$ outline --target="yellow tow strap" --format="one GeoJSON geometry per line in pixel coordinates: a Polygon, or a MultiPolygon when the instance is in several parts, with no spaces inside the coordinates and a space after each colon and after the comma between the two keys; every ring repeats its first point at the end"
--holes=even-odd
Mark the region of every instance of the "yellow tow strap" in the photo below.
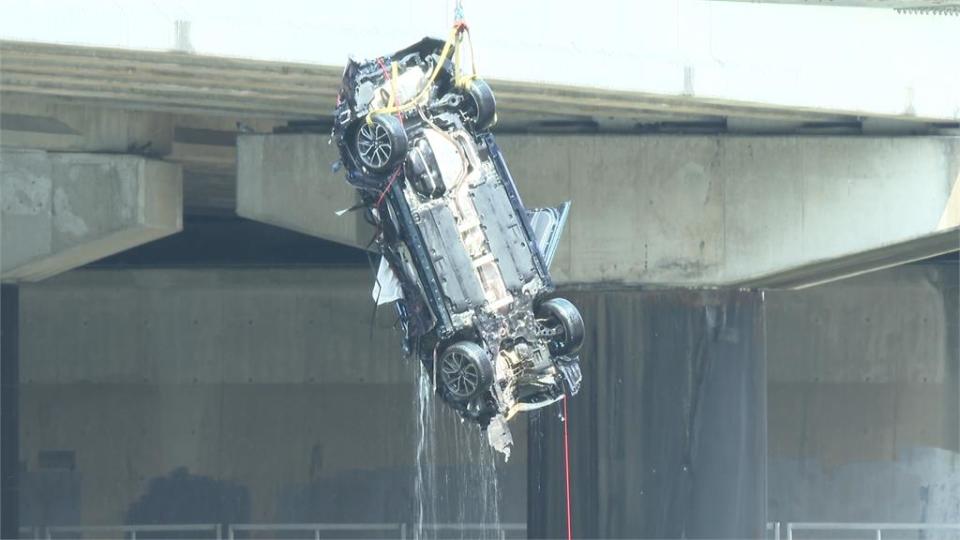
{"type": "Polygon", "coordinates": [[[370,124],[374,115],[379,114],[394,114],[409,111],[429,98],[430,90],[451,53],[455,53],[454,60],[454,85],[459,88],[465,88],[470,81],[477,78],[476,65],[473,56],[473,50],[472,41],[469,37],[469,31],[464,24],[456,24],[452,28],[441,52],[440,58],[423,88],[418,94],[406,102],[398,104],[399,99],[396,80],[399,74],[399,68],[397,62],[391,62],[391,86],[393,94],[393,104],[370,111],[366,116],[366,122],[370,124]],[[459,48],[462,41],[461,33],[467,33],[471,51],[472,75],[462,76],[460,72],[459,48]]]}

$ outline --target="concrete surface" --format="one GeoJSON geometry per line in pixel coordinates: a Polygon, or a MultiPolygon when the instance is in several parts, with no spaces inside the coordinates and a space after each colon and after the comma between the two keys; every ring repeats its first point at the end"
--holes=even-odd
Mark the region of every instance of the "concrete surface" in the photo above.
{"type": "Polygon", "coordinates": [[[770,521],[889,522],[954,523],[960,521],[960,355],[958,308],[958,267],[954,264],[913,264],[806,290],[767,293],[770,521]]]}
{"type": "Polygon", "coordinates": [[[942,214],[937,227],[938,230],[942,230],[960,227],[960,171],[957,178],[954,182],[953,187],[948,197],[946,206],[942,214]]]}
{"type": "MultiPolygon", "coordinates": [[[[28,472],[24,484],[36,497],[25,500],[24,525],[38,515],[54,520],[78,519],[83,524],[122,524],[135,501],[150,490],[150,482],[184,466],[193,475],[242,488],[248,497],[247,522],[409,522],[416,518],[414,494],[418,365],[401,359],[399,335],[391,329],[396,315],[386,308],[373,320],[368,269],[313,269],[285,270],[81,270],[21,288],[22,390],[22,456],[28,472]],[[75,452],[75,467],[69,484],[36,484],[55,471],[40,463],[40,451],[63,450],[75,452]]],[[[476,479],[480,431],[461,423],[438,407],[430,493],[440,494],[429,520],[448,522],[481,521],[485,491],[455,483],[457,478],[476,479]]],[[[525,522],[525,422],[512,423],[518,447],[507,466],[499,465],[500,514],[504,522],[525,522]]],[[[207,523],[222,520],[222,501],[198,501],[207,523]]],[[[155,517],[163,522],[176,521],[175,514],[155,517]]]]}
{"type": "Polygon", "coordinates": [[[227,216],[234,215],[236,204],[236,136],[239,124],[266,133],[285,122],[279,120],[255,119],[244,115],[233,117],[211,115],[208,109],[204,115],[186,115],[117,108],[113,104],[91,105],[33,95],[12,95],[4,93],[0,98],[0,140],[4,148],[53,152],[127,153],[181,165],[182,171],[184,214],[227,216]]]}
{"type": "MultiPolygon", "coordinates": [[[[195,475],[242,487],[248,495],[250,521],[368,520],[409,513],[415,446],[415,367],[398,359],[392,312],[381,310],[371,331],[370,276],[366,269],[311,269],[277,270],[83,270],[21,287],[22,458],[25,463],[25,516],[53,516],[89,524],[122,522],[127,511],[155,479],[183,466],[195,475]],[[41,451],[73,451],[75,467],[69,471],[41,464],[41,451]]],[[[960,440],[958,271],[955,263],[909,265],[800,291],[767,292],[762,294],[768,375],[769,521],[958,521],[960,440]]],[[[694,350],[684,326],[619,300],[615,290],[572,292],[594,315],[597,337],[616,325],[651,317],[648,337],[629,337],[626,355],[611,353],[612,341],[603,339],[594,362],[623,364],[622,381],[610,371],[608,396],[648,411],[644,421],[665,426],[652,400],[674,390],[655,385],[653,396],[624,391],[627,378],[658,380],[657,371],[679,369],[668,352],[649,358],[650,367],[626,360],[641,349],[674,341],[694,350]]],[[[525,452],[518,451],[499,477],[503,521],[524,520],[525,452]]],[[[460,450],[470,434],[458,432],[441,441],[435,479],[471,478],[460,450]]],[[[689,310],[690,320],[726,326],[738,312],[689,310]]],[[[613,463],[623,460],[624,435],[599,439],[613,463]]],[[[718,347],[743,347],[747,332],[715,331],[718,347]]],[[[630,435],[632,441],[662,456],[664,441],[630,435]]],[[[589,446],[576,446],[572,459],[588,459],[589,446]]],[[[443,493],[461,493],[463,487],[450,481],[443,493]]],[[[573,429],[600,429],[583,418],[573,429]]],[[[720,420],[704,424],[705,429],[727,429],[720,420]]],[[[448,516],[464,515],[464,508],[445,508],[448,516]]],[[[650,480],[661,475],[633,465],[650,480]]],[[[557,459],[559,445],[544,446],[557,459]]],[[[602,416],[618,419],[616,406],[602,416]]],[[[680,386],[694,384],[682,377],[673,379],[680,386]]],[[[517,437],[526,445],[527,433],[521,428],[517,437]]]]}
{"type": "MultiPolygon", "coordinates": [[[[0,89],[15,99],[25,96],[51,98],[78,104],[122,108],[144,112],[192,113],[201,115],[236,116],[328,121],[342,77],[341,65],[316,65],[148,51],[137,51],[0,40],[0,53],[5,58],[0,68],[0,89]]],[[[802,109],[759,103],[727,103],[692,99],[686,96],[664,96],[641,94],[624,90],[537,84],[528,82],[487,78],[496,92],[501,119],[511,127],[525,121],[568,121],[573,117],[580,121],[598,122],[625,131],[656,129],[660,122],[671,124],[687,122],[716,128],[781,129],[856,127],[907,129],[936,129],[943,124],[942,119],[899,115],[877,116],[861,115],[846,111],[802,109]]]]}
{"type": "MultiPolygon", "coordinates": [[[[559,283],[615,282],[672,285],[764,284],[764,279],[777,277],[776,286],[791,287],[863,272],[864,264],[828,266],[835,259],[881,248],[892,248],[877,260],[867,258],[870,268],[960,249],[960,235],[953,227],[939,233],[935,242],[923,242],[937,231],[960,172],[960,139],[953,137],[725,137],[505,135],[497,137],[528,207],[549,206],[572,199],[572,213],[552,270],[559,283]],[[803,269],[783,279],[785,271],[803,269]]],[[[238,214],[355,246],[365,245],[370,236],[369,228],[358,228],[359,216],[335,217],[334,212],[353,203],[341,173],[333,173],[328,165],[338,158],[324,135],[252,135],[239,137],[238,214]]]]}
{"type": "Polygon", "coordinates": [[[181,174],[179,166],[136,156],[4,150],[0,156],[0,193],[2,200],[2,278],[4,282],[36,281],[79,266],[117,252],[179,231],[182,226],[181,174]]]}
{"type": "Polygon", "coordinates": [[[960,247],[960,229],[955,226],[904,241],[881,245],[877,247],[845,254],[825,260],[816,260],[741,282],[740,287],[772,289],[801,289],[829,283],[841,279],[845,279],[949,253],[956,253],[960,247]]]}
{"type": "Polygon", "coordinates": [[[582,360],[584,383],[580,393],[569,402],[569,426],[557,421],[555,411],[547,410],[531,416],[529,432],[529,538],[566,538],[566,503],[563,472],[567,465],[563,431],[569,430],[569,459],[571,475],[574,538],[713,539],[761,538],[766,522],[766,338],[763,317],[763,293],[757,291],[723,290],[650,289],[620,287],[598,290],[563,291],[582,311],[586,327],[582,360]]]}
{"type": "Polygon", "coordinates": [[[65,152],[126,153],[132,148],[141,148],[151,156],[164,156],[170,153],[174,126],[174,116],[148,112],[124,110],[113,107],[100,107],[84,106],[68,102],[58,102],[33,96],[11,95],[5,93],[0,99],[0,134],[4,148],[13,148],[65,152]]]}
{"type": "MultiPolygon", "coordinates": [[[[613,92],[621,92],[619,105],[658,108],[666,102],[675,107],[745,106],[765,109],[957,121],[960,116],[960,77],[955,70],[947,69],[960,52],[955,18],[904,17],[891,10],[863,10],[822,7],[694,1],[647,1],[597,0],[586,11],[581,4],[542,0],[523,2],[496,0],[464,6],[476,45],[479,70],[485,77],[528,84],[528,103],[541,110],[586,100],[601,108],[613,92]],[[563,96],[572,89],[585,91],[586,96],[563,96]]],[[[272,60],[322,65],[336,72],[349,56],[372,57],[394,51],[427,35],[445,35],[453,20],[453,3],[426,0],[378,4],[374,11],[365,3],[344,3],[333,14],[323,5],[300,2],[241,6],[224,0],[162,7],[148,2],[129,2],[122,11],[106,0],[58,6],[58,17],[52,22],[46,9],[33,1],[6,1],[0,32],[2,39],[169,51],[188,41],[198,55],[272,60]],[[190,36],[177,31],[189,23],[190,36]],[[70,24],[81,17],[89,24],[70,24]]],[[[120,77],[91,76],[72,92],[79,99],[121,84],[120,77]]],[[[64,78],[33,79],[47,93],[65,92],[64,78]]],[[[164,90],[147,84],[125,90],[121,95],[159,93],[164,90]]],[[[205,96],[211,106],[225,93],[212,91],[205,96]]],[[[167,106],[183,103],[184,96],[166,96],[167,106]]],[[[291,97],[291,93],[279,92],[271,97],[275,104],[291,97]]],[[[180,52],[168,56],[191,57],[180,52]]]]}
{"type": "Polygon", "coordinates": [[[336,212],[353,206],[359,200],[354,189],[346,183],[343,172],[333,173],[332,166],[339,158],[336,147],[330,144],[330,135],[302,134],[298,135],[244,135],[237,138],[237,214],[243,217],[286,228],[356,247],[365,247],[373,237],[374,231],[357,210],[337,217],[336,212]]]}

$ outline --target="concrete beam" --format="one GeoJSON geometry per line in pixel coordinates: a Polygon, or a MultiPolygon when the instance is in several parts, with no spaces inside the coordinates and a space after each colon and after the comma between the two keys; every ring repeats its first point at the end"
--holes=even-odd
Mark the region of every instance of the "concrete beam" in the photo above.
{"type": "MultiPolygon", "coordinates": [[[[20,99],[29,96],[104,107],[121,107],[128,110],[275,119],[328,119],[343,76],[340,58],[335,65],[317,65],[142,51],[6,41],[0,39],[0,53],[5,58],[0,68],[0,91],[20,99]]],[[[548,84],[519,80],[489,79],[497,95],[497,108],[512,118],[521,115],[550,119],[573,117],[615,118],[637,121],[666,116],[689,118],[720,116],[812,122],[854,121],[860,116],[872,116],[864,112],[783,106],[774,103],[700,100],[688,95],[663,95],[619,89],[604,89],[582,83],[548,84]]],[[[940,121],[942,117],[919,117],[911,113],[911,119],[940,121]]],[[[900,111],[880,116],[900,118],[900,111]]]]}
{"type": "MultiPolygon", "coordinates": [[[[950,196],[960,169],[960,137],[733,137],[541,136],[515,135],[498,137],[527,207],[545,206],[572,199],[572,214],[552,271],[559,282],[570,284],[603,282],[693,286],[730,285],[796,287],[958,249],[960,241],[952,220],[950,196]]],[[[238,214],[354,246],[364,245],[371,235],[358,216],[335,218],[334,212],[353,203],[341,173],[332,173],[327,165],[337,158],[324,135],[262,135],[239,137],[238,214]]]]}
{"type": "MultiPolygon", "coordinates": [[[[558,255],[556,272],[562,279],[575,282],[612,281],[685,285],[725,285],[751,283],[801,267],[824,264],[862,252],[918,241],[936,232],[960,164],[960,138],[743,137],[573,138],[563,139],[516,138],[503,142],[529,204],[548,204],[551,192],[569,196],[575,202],[566,244],[558,255]],[[567,155],[567,162],[551,163],[547,155],[567,155]],[[515,156],[545,156],[536,161],[515,156]]],[[[815,271],[818,281],[845,274],[852,268],[838,267],[836,273],[815,271]]]]}
{"type": "Polygon", "coordinates": [[[4,150],[0,155],[0,196],[2,200],[0,262],[3,282],[37,281],[141,244],[175,233],[182,229],[182,176],[179,166],[136,156],[11,150],[4,150]]]}
{"type": "MultiPolygon", "coordinates": [[[[578,2],[491,0],[466,8],[482,76],[493,82],[501,110],[582,111],[597,117],[620,116],[650,109],[714,115],[822,114],[955,122],[960,119],[960,75],[952,67],[960,49],[950,18],[904,17],[892,11],[703,1],[657,2],[592,1],[587,11],[578,2]],[[531,29],[531,19],[544,23],[531,29]]],[[[343,63],[350,55],[371,58],[393,51],[425,35],[446,35],[453,13],[432,0],[378,4],[375,18],[365,3],[341,3],[334,18],[324,4],[300,4],[294,9],[277,9],[253,3],[232,5],[229,22],[214,3],[175,14],[144,1],[117,10],[107,6],[59,6],[58,13],[65,21],[82,17],[88,25],[51,25],[45,4],[26,0],[6,0],[0,27],[0,39],[20,41],[1,44],[0,90],[49,95],[157,110],[193,110],[235,114],[240,110],[278,118],[310,118],[328,115],[343,63]],[[174,40],[174,19],[189,20],[194,54],[182,53],[182,40],[174,40]],[[72,43],[100,48],[30,44],[22,42],[72,43]]]]}
{"type": "Polygon", "coordinates": [[[330,136],[313,134],[289,134],[285,135],[242,135],[237,138],[237,212],[240,216],[356,247],[366,247],[373,235],[373,228],[364,221],[360,212],[351,212],[338,217],[335,212],[353,206],[358,200],[354,189],[347,185],[342,172],[332,173],[332,164],[340,158],[335,147],[329,144],[330,136]]]}
{"type": "Polygon", "coordinates": [[[815,261],[739,283],[740,287],[775,289],[801,289],[884,269],[957,251],[960,247],[960,229],[953,228],[919,236],[915,238],[841,256],[815,261]]]}
{"type": "Polygon", "coordinates": [[[174,128],[172,115],[75,104],[22,95],[11,95],[4,93],[0,98],[0,137],[5,148],[36,149],[49,151],[129,153],[136,149],[141,153],[154,157],[161,157],[170,154],[174,128]]]}

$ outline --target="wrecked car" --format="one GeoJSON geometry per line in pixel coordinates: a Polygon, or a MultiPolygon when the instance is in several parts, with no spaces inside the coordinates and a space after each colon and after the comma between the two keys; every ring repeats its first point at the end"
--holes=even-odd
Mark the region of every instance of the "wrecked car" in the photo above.
{"type": "Polygon", "coordinates": [[[419,359],[440,397],[466,419],[487,429],[492,446],[506,453],[512,441],[506,422],[519,412],[542,408],[578,392],[581,378],[578,353],[584,338],[584,325],[578,309],[567,299],[549,297],[555,288],[549,271],[570,207],[569,201],[555,208],[526,209],[490,129],[496,121],[496,101],[489,85],[477,76],[459,73],[463,26],[455,27],[447,41],[428,38],[390,55],[366,61],[351,60],[345,69],[334,116],[333,139],[338,147],[347,182],[359,191],[361,211],[376,230],[375,241],[382,257],[373,294],[378,303],[395,302],[404,337],[405,350],[419,359]]]}

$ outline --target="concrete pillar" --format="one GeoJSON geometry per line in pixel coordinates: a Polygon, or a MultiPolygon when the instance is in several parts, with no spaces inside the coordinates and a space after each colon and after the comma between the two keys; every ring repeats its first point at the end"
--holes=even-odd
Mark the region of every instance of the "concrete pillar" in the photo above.
{"type": "MultiPolygon", "coordinates": [[[[568,403],[569,462],[572,493],[572,525],[574,538],[763,538],[766,521],[766,337],[763,319],[763,293],[731,290],[643,290],[624,288],[599,291],[586,289],[565,292],[580,308],[588,325],[582,353],[585,385],[568,403]]],[[[566,538],[565,457],[564,426],[558,417],[562,406],[530,413],[528,433],[528,538],[566,538]]]]}
{"type": "MultiPolygon", "coordinates": [[[[944,258],[939,261],[926,261],[801,291],[777,291],[766,294],[764,321],[767,330],[769,458],[769,521],[960,523],[960,445],[958,439],[960,384],[960,328],[958,304],[960,297],[960,270],[955,259],[944,258]]],[[[926,533],[925,538],[956,538],[956,533],[926,533]]]]}
{"type": "MultiPolygon", "coordinates": [[[[552,270],[558,283],[631,283],[690,286],[733,285],[797,287],[960,249],[955,210],[960,198],[954,194],[960,168],[960,137],[778,137],[534,135],[503,135],[498,138],[521,193],[528,207],[549,206],[572,199],[572,213],[552,270]]],[[[238,214],[350,245],[364,246],[372,233],[356,213],[337,218],[334,213],[355,201],[340,172],[333,173],[328,166],[338,158],[324,135],[256,135],[239,137],[238,214]]]]}
{"type": "Polygon", "coordinates": [[[19,444],[19,291],[16,285],[3,285],[0,289],[0,538],[19,538],[19,444]]]}
{"type": "Polygon", "coordinates": [[[2,244],[0,259],[3,282],[36,281],[182,230],[182,174],[179,166],[137,156],[9,150],[0,154],[0,198],[2,202],[2,244]]]}

